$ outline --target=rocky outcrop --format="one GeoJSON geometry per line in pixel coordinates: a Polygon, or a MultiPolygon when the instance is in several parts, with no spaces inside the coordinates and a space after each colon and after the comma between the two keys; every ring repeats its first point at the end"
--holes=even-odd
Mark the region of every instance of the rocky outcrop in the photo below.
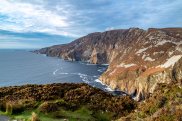
{"type": "Polygon", "coordinates": [[[107,71],[99,78],[106,84],[107,84],[114,89],[119,89],[128,93],[132,95],[136,100],[140,100],[145,98],[153,92],[158,82],[159,83],[169,83],[172,81],[176,81],[181,82],[182,70],[181,62],[182,54],[182,28],[169,28],[157,29],[153,28],[146,30],[141,29],[137,28],[126,29],[114,30],[110,31],[93,33],[78,39],[68,44],[62,45],[58,45],[42,49],[34,52],[48,55],[49,56],[56,56],[68,60],[75,61],[85,61],[96,64],[101,64],[108,63],[109,65],[107,71]]]}
{"type": "Polygon", "coordinates": [[[181,121],[182,119],[182,108],[181,104],[182,100],[182,90],[181,86],[177,83],[175,82],[173,82],[169,84],[158,84],[155,91],[154,92],[151,96],[144,101],[139,103],[137,109],[128,115],[129,116],[122,117],[118,120],[116,121],[181,121]]]}
{"type": "Polygon", "coordinates": [[[182,84],[182,57],[174,66],[174,67],[172,71],[172,75],[175,79],[175,80],[181,84],[182,84]]]}

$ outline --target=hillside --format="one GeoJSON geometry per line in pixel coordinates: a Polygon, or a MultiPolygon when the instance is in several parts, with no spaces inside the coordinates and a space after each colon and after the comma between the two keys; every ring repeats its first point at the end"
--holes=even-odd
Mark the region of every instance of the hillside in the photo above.
{"type": "MultiPolygon", "coordinates": [[[[19,119],[23,121],[26,119],[26,121],[32,118],[40,119],[42,121],[61,121],[66,120],[75,121],[79,120],[80,121],[102,121],[100,120],[109,121],[114,119],[118,119],[121,116],[125,116],[129,114],[132,110],[136,108],[136,102],[128,96],[114,96],[99,89],[90,86],[86,84],[71,84],[64,83],[66,84],[58,84],[36,85],[28,85],[20,86],[4,87],[0,88],[0,115],[3,114],[8,115],[14,119],[19,119]]],[[[30,121],[40,121],[38,120],[32,120],[30,121]]]]}
{"type": "Polygon", "coordinates": [[[58,84],[36,85],[28,85],[20,86],[6,87],[0,88],[0,116],[0,120],[7,117],[1,115],[6,115],[13,119],[12,121],[18,120],[19,121],[75,121],[112,121],[110,120],[122,121],[178,121],[182,120],[182,87],[180,83],[173,82],[169,84],[158,84],[153,94],[148,97],[145,101],[140,102],[136,102],[128,96],[114,96],[103,91],[99,89],[97,89],[85,84],[58,84]]]}
{"type": "Polygon", "coordinates": [[[158,83],[169,83],[173,81],[182,82],[182,28],[161,28],[163,29],[152,28],[145,30],[137,28],[129,28],[131,29],[110,30],[112,31],[100,32],[92,33],[78,39],[68,44],[61,45],[57,45],[50,47],[45,48],[35,51],[37,53],[45,54],[48,56],[54,56],[59,57],[66,60],[75,61],[85,61],[90,63],[99,64],[109,64],[107,71],[101,75],[100,80],[114,89],[119,89],[133,96],[137,101],[145,99],[148,95],[154,91],[158,83]]]}
{"type": "Polygon", "coordinates": [[[117,121],[181,121],[182,119],[182,86],[178,83],[172,83],[168,84],[159,84],[152,95],[147,99],[139,104],[137,109],[133,112],[127,116],[121,118],[117,121]]]}

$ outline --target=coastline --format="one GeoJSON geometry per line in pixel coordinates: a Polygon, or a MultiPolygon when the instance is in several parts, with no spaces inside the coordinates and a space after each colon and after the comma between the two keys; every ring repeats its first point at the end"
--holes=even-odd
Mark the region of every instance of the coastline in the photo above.
{"type": "MultiPolygon", "coordinates": [[[[42,54],[38,52],[35,50],[31,51],[29,51],[33,53],[42,55],[47,57],[51,57],[55,58],[55,57],[58,59],[60,59],[64,61],[71,62],[76,62],[82,64],[91,65],[95,65],[107,67],[110,65],[107,63],[101,64],[97,64],[91,63],[87,61],[79,61],[71,60],[67,60],[63,58],[58,57],[54,56],[56,57],[53,56],[50,56],[46,54],[42,54]]],[[[124,94],[129,95],[125,92],[120,90],[114,90],[108,85],[104,83],[98,78],[99,79],[92,80],[99,83],[102,85],[106,86],[105,90],[107,90],[107,91],[112,93],[113,94],[117,95],[120,94],[124,94]]],[[[102,72],[103,73],[107,70],[103,71],[102,72]]],[[[89,84],[85,82],[85,81],[83,82],[87,84],[89,84]]],[[[93,86],[94,88],[94,85],[90,85],[93,86]]],[[[100,70],[98,71],[101,72],[100,70]]]]}
{"type": "MultiPolygon", "coordinates": [[[[63,61],[72,62],[76,62],[82,64],[91,65],[95,65],[107,67],[110,65],[106,63],[102,64],[97,64],[91,63],[87,61],[80,61],[72,60],[68,60],[55,56],[50,56],[46,54],[43,54],[36,52],[36,50],[32,51],[29,51],[33,53],[42,55],[47,57],[51,57],[63,60],[63,61]]],[[[104,83],[98,78],[96,79],[92,81],[94,81],[101,84],[102,85],[106,86],[107,87],[102,90],[110,93],[114,95],[124,95],[131,96],[125,92],[118,89],[116,90],[113,89],[108,85],[104,83]]],[[[91,85],[85,81],[82,81],[85,83],[91,85]]],[[[107,69],[104,71],[101,72],[104,73],[107,69]]],[[[90,86],[94,87],[96,86],[92,85],[90,86]]]]}

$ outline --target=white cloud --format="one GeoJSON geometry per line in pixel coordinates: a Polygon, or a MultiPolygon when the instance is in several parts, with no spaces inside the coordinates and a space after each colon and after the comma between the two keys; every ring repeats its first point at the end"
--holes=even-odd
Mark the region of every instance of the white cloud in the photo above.
{"type": "Polygon", "coordinates": [[[114,27],[107,27],[105,30],[107,31],[112,30],[114,30],[114,27]]]}
{"type": "Polygon", "coordinates": [[[1,27],[0,25],[0,29],[9,30],[20,32],[33,31],[39,32],[43,31],[48,32],[51,34],[57,34],[62,35],[73,36],[71,33],[63,31],[55,31],[58,30],[60,28],[65,28],[71,26],[67,17],[56,13],[56,12],[49,10],[45,9],[42,5],[31,4],[29,3],[15,2],[7,0],[0,0],[0,15],[3,15],[7,17],[2,21],[0,21],[1,27]]]}
{"type": "Polygon", "coordinates": [[[24,48],[29,49],[41,48],[41,46],[40,45],[30,44],[19,42],[0,42],[0,48],[3,49],[26,49],[24,48]]]}
{"type": "Polygon", "coordinates": [[[176,0],[172,1],[166,0],[156,1],[158,0],[136,1],[130,1],[122,0],[118,1],[98,0],[87,1],[85,0],[31,0],[0,0],[0,29],[11,31],[20,32],[40,32],[59,35],[76,38],[87,34],[92,32],[108,30],[117,29],[124,29],[132,27],[137,27],[146,29],[150,27],[179,27],[182,25],[181,21],[182,16],[181,12],[181,0],[176,0]]]}

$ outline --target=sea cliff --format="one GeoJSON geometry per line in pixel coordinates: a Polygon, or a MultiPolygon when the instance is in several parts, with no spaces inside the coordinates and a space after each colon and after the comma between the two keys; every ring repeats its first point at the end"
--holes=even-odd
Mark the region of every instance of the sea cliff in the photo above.
{"type": "Polygon", "coordinates": [[[36,53],[45,54],[48,56],[55,56],[66,60],[75,61],[85,61],[90,63],[99,64],[109,64],[108,69],[103,73],[99,79],[104,83],[108,85],[113,89],[119,89],[131,95],[138,101],[142,100],[148,97],[155,90],[157,83],[168,83],[176,81],[181,82],[182,80],[182,66],[181,68],[182,60],[182,28],[151,28],[147,30],[136,28],[131,28],[129,29],[123,29],[92,33],[78,39],[70,43],[61,45],[57,45],[45,48],[35,51],[36,53]]]}

